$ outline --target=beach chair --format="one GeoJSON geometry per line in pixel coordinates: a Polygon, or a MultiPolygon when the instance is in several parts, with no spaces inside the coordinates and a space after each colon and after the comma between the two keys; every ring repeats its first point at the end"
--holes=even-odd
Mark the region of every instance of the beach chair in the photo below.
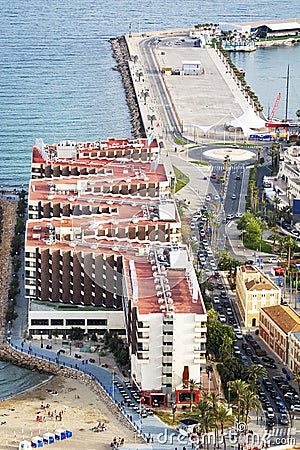
{"type": "Polygon", "coordinates": [[[19,450],[30,450],[32,449],[31,442],[26,440],[19,442],[19,450]]]}
{"type": "Polygon", "coordinates": [[[52,433],[45,433],[43,436],[43,440],[44,444],[45,444],[49,445],[54,443],[55,441],[55,435],[52,433]]]}
{"type": "Polygon", "coordinates": [[[55,439],[58,440],[63,440],[67,438],[66,431],[65,429],[59,429],[55,430],[55,439]]]}
{"type": "Polygon", "coordinates": [[[38,448],[43,447],[44,443],[43,445],[43,440],[40,436],[36,436],[31,439],[31,446],[34,448],[38,448]]]}
{"type": "Polygon", "coordinates": [[[66,430],[66,436],[67,438],[71,438],[72,436],[72,432],[70,430],[66,430]]]}

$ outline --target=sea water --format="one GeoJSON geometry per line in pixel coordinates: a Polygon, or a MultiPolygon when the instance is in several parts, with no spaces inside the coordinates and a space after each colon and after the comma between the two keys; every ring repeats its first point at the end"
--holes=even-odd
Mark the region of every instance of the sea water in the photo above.
{"type": "MultiPolygon", "coordinates": [[[[251,21],[263,19],[281,19],[299,16],[299,0],[262,0],[258,3],[247,0],[179,0],[142,0],[138,2],[131,0],[70,0],[66,2],[59,0],[21,0],[6,2],[1,0],[0,31],[0,186],[11,187],[27,186],[30,175],[31,150],[36,138],[42,138],[47,143],[53,143],[65,138],[77,140],[92,140],[109,136],[126,137],[131,135],[130,115],[126,102],[120,74],[111,68],[115,65],[109,38],[127,33],[130,29],[134,32],[194,27],[197,23],[217,23],[221,21],[251,21]]],[[[296,89],[299,78],[296,71],[300,48],[279,47],[275,49],[263,49],[251,54],[237,55],[237,65],[245,68],[247,81],[255,91],[266,109],[275,102],[278,92],[285,92],[285,73],[287,64],[291,64],[291,92],[289,117],[295,118],[295,111],[300,108],[299,96],[296,89]]],[[[21,390],[37,382],[37,374],[0,363],[0,398],[21,390]]],[[[282,101],[277,112],[280,118],[284,116],[282,101]]]]}

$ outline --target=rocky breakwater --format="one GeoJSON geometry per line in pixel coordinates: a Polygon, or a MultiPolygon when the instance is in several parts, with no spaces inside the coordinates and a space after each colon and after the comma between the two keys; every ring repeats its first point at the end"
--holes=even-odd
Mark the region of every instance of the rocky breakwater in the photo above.
{"type": "Polygon", "coordinates": [[[12,274],[11,242],[14,235],[15,230],[16,218],[17,202],[5,199],[0,199],[1,216],[0,255],[0,342],[3,342],[5,338],[6,326],[6,313],[8,305],[8,292],[12,274]]]}
{"type": "MultiPolygon", "coordinates": [[[[33,354],[28,354],[17,350],[6,342],[3,342],[0,346],[0,359],[24,368],[49,374],[50,375],[75,379],[81,383],[89,387],[90,390],[105,404],[108,409],[118,420],[122,424],[129,428],[134,432],[135,430],[134,426],[127,418],[122,411],[121,406],[116,405],[105,391],[103,387],[96,381],[94,377],[74,369],[43,359],[38,358],[33,354]]],[[[140,442],[145,442],[141,436],[137,436],[140,442]]]]}
{"type": "Polygon", "coordinates": [[[117,63],[114,69],[120,72],[123,82],[125,90],[127,103],[131,114],[132,131],[135,138],[145,137],[145,131],[140,112],[136,95],[131,76],[128,65],[128,61],[131,58],[128,49],[124,35],[120,37],[112,38],[110,40],[113,50],[114,57],[117,63]]]}

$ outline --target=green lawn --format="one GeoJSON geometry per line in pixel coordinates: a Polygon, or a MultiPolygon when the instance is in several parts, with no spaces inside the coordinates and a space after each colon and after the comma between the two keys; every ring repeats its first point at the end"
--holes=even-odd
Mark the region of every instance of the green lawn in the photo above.
{"type": "Polygon", "coordinates": [[[188,161],[194,164],[202,165],[207,166],[208,166],[211,164],[205,161],[188,161]]]}
{"type": "Polygon", "coordinates": [[[259,251],[272,254],[273,253],[272,244],[269,243],[269,242],[262,240],[261,245],[260,244],[256,245],[258,244],[253,245],[252,243],[244,243],[244,246],[249,249],[251,249],[255,251],[258,249],[259,251]]]}
{"type": "Polygon", "coordinates": [[[177,192],[189,183],[190,181],[189,177],[179,170],[177,167],[173,166],[174,173],[176,178],[175,193],[177,192]]]}

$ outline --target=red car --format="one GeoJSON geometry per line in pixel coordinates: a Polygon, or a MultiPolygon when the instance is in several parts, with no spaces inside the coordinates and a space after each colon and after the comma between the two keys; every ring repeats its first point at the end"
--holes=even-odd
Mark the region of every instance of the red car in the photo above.
{"type": "Polygon", "coordinates": [[[217,176],[214,172],[211,176],[212,179],[217,179],[217,176]]]}

